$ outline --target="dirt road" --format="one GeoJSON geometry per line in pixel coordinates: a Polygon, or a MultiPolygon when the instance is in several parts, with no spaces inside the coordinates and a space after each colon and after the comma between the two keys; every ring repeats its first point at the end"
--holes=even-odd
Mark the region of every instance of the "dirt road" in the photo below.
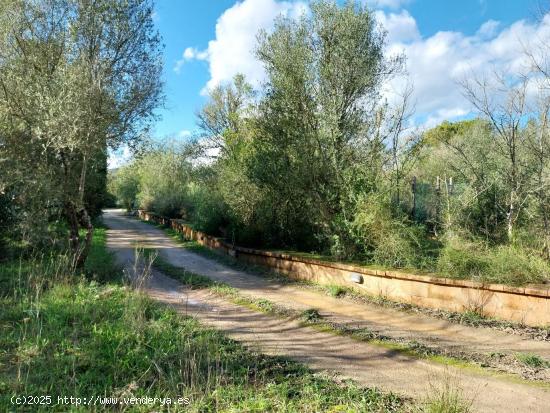
{"type": "MultiPolygon", "coordinates": [[[[314,369],[331,371],[356,380],[364,385],[421,399],[430,390],[430,386],[449,377],[460,385],[466,397],[472,399],[477,412],[550,412],[550,391],[536,386],[513,382],[474,371],[449,367],[404,355],[386,348],[300,326],[297,320],[284,320],[235,305],[204,290],[187,290],[176,281],[155,272],[147,287],[147,293],[158,300],[175,306],[180,312],[195,316],[232,337],[269,354],[282,354],[306,363],[314,369]]],[[[351,323],[365,324],[393,334],[430,339],[440,345],[475,348],[481,351],[528,351],[549,357],[549,343],[529,340],[492,330],[471,328],[419,315],[412,315],[389,309],[349,302],[292,286],[279,284],[270,280],[232,269],[179,247],[159,229],[124,216],[122,211],[109,210],[104,213],[104,221],[111,228],[108,232],[108,245],[125,265],[132,266],[135,243],[156,249],[172,264],[229,284],[239,289],[242,294],[264,298],[298,309],[317,308],[325,316],[351,323]]]]}

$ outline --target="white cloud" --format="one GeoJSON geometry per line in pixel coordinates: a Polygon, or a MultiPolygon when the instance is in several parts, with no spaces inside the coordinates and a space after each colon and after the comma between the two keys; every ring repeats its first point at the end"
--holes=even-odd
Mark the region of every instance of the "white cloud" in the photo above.
{"type": "Polygon", "coordinates": [[[208,60],[208,50],[203,51],[199,51],[198,49],[191,47],[187,47],[182,54],[182,58],[177,61],[174,67],[174,71],[179,74],[184,64],[189,61],[194,60],[208,60]]]}
{"type": "MultiPolygon", "coordinates": [[[[441,31],[429,37],[422,37],[415,19],[408,11],[391,12],[378,10],[375,15],[388,32],[388,53],[393,54],[403,52],[407,58],[407,69],[414,87],[413,99],[416,103],[417,122],[432,125],[442,120],[462,117],[471,112],[471,106],[462,94],[462,90],[458,82],[473,74],[489,73],[493,71],[522,70],[526,65],[524,47],[537,39],[550,39],[550,14],[538,23],[521,20],[507,27],[494,20],[488,20],[472,35],[451,31],[441,31]]],[[[238,73],[243,73],[253,85],[259,86],[265,77],[262,65],[254,56],[257,32],[261,29],[270,30],[279,14],[298,16],[308,10],[308,6],[302,2],[267,0],[244,0],[227,9],[217,20],[214,39],[209,42],[207,49],[201,50],[190,47],[184,51],[174,70],[179,71],[185,62],[193,60],[205,60],[209,63],[210,78],[203,92],[218,84],[229,81],[238,73]]],[[[396,9],[409,2],[401,0],[377,0],[367,4],[396,9]]],[[[387,90],[399,91],[404,82],[399,78],[387,90]]]]}
{"type": "Polygon", "coordinates": [[[191,136],[192,134],[192,132],[184,129],[185,130],[182,130],[176,135],[180,138],[187,138],[191,136]]]}
{"type": "Polygon", "coordinates": [[[397,9],[409,3],[410,3],[411,0],[367,0],[366,2],[370,7],[377,8],[384,8],[397,9]]]}
{"type": "MultiPolygon", "coordinates": [[[[489,75],[493,72],[521,72],[527,69],[528,63],[524,52],[526,47],[533,44],[533,39],[550,39],[550,14],[539,23],[533,23],[521,20],[499,30],[499,23],[490,20],[482,25],[475,35],[468,36],[460,32],[439,32],[427,38],[415,37],[412,22],[408,22],[409,29],[399,35],[391,35],[392,24],[388,24],[389,36],[392,41],[388,46],[390,53],[404,52],[407,58],[407,68],[414,86],[414,99],[416,103],[416,113],[418,121],[430,126],[445,119],[459,118],[471,112],[471,105],[463,96],[460,81],[473,76],[489,75]]],[[[396,16],[382,14],[385,19],[389,22],[405,19],[406,15],[402,13],[396,16]]]]}
{"type": "Polygon", "coordinates": [[[208,58],[208,51],[200,51],[195,48],[189,47],[187,48],[186,48],[183,54],[183,58],[187,60],[193,60],[191,59],[202,60],[207,60],[208,58]]]}
{"type": "Polygon", "coordinates": [[[406,10],[402,10],[399,14],[393,13],[387,14],[379,9],[375,14],[377,20],[384,28],[387,32],[387,41],[391,44],[399,42],[407,42],[420,39],[421,38],[416,21],[406,10]]]}
{"type": "Polygon", "coordinates": [[[493,20],[488,20],[488,21],[482,24],[482,25],[476,33],[477,36],[483,38],[490,38],[494,36],[497,32],[499,25],[500,27],[500,22],[493,20]]]}
{"type": "Polygon", "coordinates": [[[270,0],[244,0],[227,9],[217,20],[215,31],[216,35],[215,39],[210,41],[206,50],[200,51],[188,47],[184,52],[181,60],[177,62],[174,70],[178,72],[186,61],[193,59],[208,60],[211,77],[206,86],[206,90],[221,83],[229,81],[238,73],[244,74],[249,82],[257,87],[265,77],[262,65],[254,56],[254,51],[256,44],[256,36],[261,29],[270,30],[273,26],[276,17],[281,14],[293,17],[297,17],[309,9],[304,2],[294,2],[270,0]]]}
{"type": "Polygon", "coordinates": [[[469,110],[462,108],[453,108],[449,109],[440,109],[428,115],[428,116],[422,125],[425,128],[431,128],[441,123],[446,120],[454,119],[462,117],[468,114],[469,110]]]}

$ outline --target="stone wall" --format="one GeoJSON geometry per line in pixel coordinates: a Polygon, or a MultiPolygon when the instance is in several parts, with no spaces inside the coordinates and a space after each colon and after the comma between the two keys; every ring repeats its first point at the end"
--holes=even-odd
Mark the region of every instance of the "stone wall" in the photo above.
{"type": "Polygon", "coordinates": [[[195,230],[181,220],[170,219],[140,210],[138,214],[141,219],[172,227],[187,239],[194,240],[201,244],[221,253],[233,256],[245,262],[269,267],[292,278],[310,281],[325,285],[336,285],[355,288],[368,294],[382,296],[391,300],[432,308],[461,312],[472,310],[480,312],[487,316],[523,323],[532,326],[550,326],[550,286],[515,287],[498,284],[485,284],[477,282],[411,274],[397,271],[376,270],[358,266],[302,258],[284,254],[235,246],[220,239],[195,230]]]}

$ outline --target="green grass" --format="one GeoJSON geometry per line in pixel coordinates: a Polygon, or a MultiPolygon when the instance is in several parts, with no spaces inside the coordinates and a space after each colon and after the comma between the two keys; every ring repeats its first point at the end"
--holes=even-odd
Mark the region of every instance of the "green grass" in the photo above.
{"type": "MultiPolygon", "coordinates": [[[[95,235],[93,252],[85,266],[85,274],[68,274],[64,256],[49,256],[0,264],[0,407],[0,411],[113,411],[113,406],[55,406],[58,396],[89,397],[187,397],[190,405],[172,406],[169,411],[213,412],[222,411],[277,412],[360,411],[399,411],[403,409],[403,402],[395,396],[346,382],[338,384],[321,374],[315,374],[302,365],[284,358],[266,356],[249,350],[215,330],[202,326],[194,319],[182,317],[169,308],[157,304],[119,281],[120,269],[105,248],[105,232],[98,230],[95,235]],[[54,406],[13,406],[9,400],[14,395],[50,395],[54,406]]],[[[188,283],[219,290],[222,294],[234,294],[229,286],[207,282],[205,278],[191,274],[183,274],[188,283]]],[[[168,411],[157,404],[128,407],[126,411],[168,411]]],[[[252,303],[270,312],[275,310],[268,300],[252,303]]]]}
{"type": "Polygon", "coordinates": [[[343,296],[347,293],[347,289],[343,287],[335,285],[330,285],[325,287],[327,294],[335,298],[343,296]]]}
{"type": "Polygon", "coordinates": [[[305,321],[307,322],[314,323],[320,321],[322,317],[317,309],[306,309],[308,310],[304,310],[301,314],[301,318],[305,321]]]}
{"type": "Polygon", "coordinates": [[[472,241],[461,238],[451,239],[442,250],[438,260],[437,271],[443,276],[456,279],[471,279],[475,281],[519,286],[531,283],[543,283],[550,280],[550,266],[537,252],[513,245],[507,245],[491,246],[479,241],[472,241]]]}
{"type": "Polygon", "coordinates": [[[116,263],[116,259],[113,253],[108,251],[106,246],[107,240],[107,228],[100,224],[95,227],[92,243],[92,246],[84,266],[84,271],[88,278],[99,282],[114,281],[120,281],[122,278],[122,267],[116,263]]]}
{"type": "Polygon", "coordinates": [[[445,378],[439,385],[432,385],[429,397],[425,401],[423,411],[427,413],[468,413],[472,412],[472,401],[465,398],[460,388],[457,384],[452,382],[449,378],[445,378]]]}
{"type": "Polygon", "coordinates": [[[516,356],[517,360],[529,367],[536,368],[550,368],[550,363],[539,356],[535,354],[527,353],[517,353],[516,356]]]}
{"type": "MultiPolygon", "coordinates": [[[[160,256],[156,256],[153,266],[170,277],[183,281],[190,288],[206,288],[220,296],[225,298],[237,305],[241,305],[256,311],[266,313],[277,317],[290,318],[299,320],[301,325],[313,328],[318,331],[349,337],[355,340],[360,341],[390,349],[403,355],[415,358],[424,359],[447,366],[451,366],[467,370],[474,371],[479,374],[487,374],[514,382],[531,384],[547,388],[547,384],[523,379],[512,373],[497,373],[480,366],[476,360],[471,360],[463,354],[459,355],[449,355],[446,351],[424,345],[416,341],[401,341],[388,336],[382,335],[368,328],[360,327],[353,327],[346,324],[335,323],[324,319],[317,309],[309,309],[301,311],[282,306],[269,300],[242,295],[239,290],[224,283],[212,281],[208,277],[191,273],[184,269],[170,264],[160,256]]],[[[479,319],[480,315],[472,311],[465,315],[470,319],[479,319]]],[[[145,254],[154,254],[151,250],[145,254]]]]}

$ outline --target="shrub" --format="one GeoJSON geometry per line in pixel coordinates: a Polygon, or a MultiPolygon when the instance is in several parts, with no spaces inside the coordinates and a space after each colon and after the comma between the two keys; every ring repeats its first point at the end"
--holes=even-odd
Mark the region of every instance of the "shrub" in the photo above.
{"type": "Polygon", "coordinates": [[[437,268],[440,273],[450,278],[462,278],[478,280],[483,282],[502,283],[518,285],[529,283],[540,283],[550,279],[550,266],[542,258],[531,251],[516,245],[503,245],[492,247],[482,241],[473,241],[460,237],[455,236],[449,238],[438,259],[437,268]]]}
{"type": "Polygon", "coordinates": [[[190,209],[188,218],[195,229],[212,234],[216,234],[220,233],[220,227],[223,227],[226,221],[225,205],[219,192],[214,189],[207,186],[196,185],[192,184],[189,189],[189,194],[190,204],[194,206],[190,209]]]}
{"type": "Polygon", "coordinates": [[[512,284],[539,283],[550,280],[550,268],[547,262],[534,252],[514,245],[504,245],[491,250],[490,256],[491,268],[486,277],[488,281],[500,282],[512,284]]]}
{"type": "Polygon", "coordinates": [[[343,287],[336,285],[330,285],[326,287],[327,294],[333,297],[339,297],[345,295],[347,290],[343,287]]]}
{"type": "Polygon", "coordinates": [[[450,278],[470,278],[474,279],[481,278],[490,269],[490,263],[485,251],[486,247],[483,243],[477,242],[473,242],[457,237],[449,237],[444,247],[441,251],[437,264],[437,269],[439,273],[450,278]]]}
{"type": "Polygon", "coordinates": [[[370,258],[376,264],[393,267],[416,267],[420,259],[421,241],[423,229],[409,222],[407,218],[397,213],[393,213],[390,205],[382,200],[381,196],[371,195],[358,205],[352,228],[352,236],[357,246],[363,249],[366,256],[370,258]]]}
{"type": "Polygon", "coordinates": [[[529,353],[517,353],[516,356],[517,360],[521,362],[527,366],[534,368],[539,368],[550,367],[550,362],[543,359],[539,356],[535,354],[529,353]]]}
{"type": "Polygon", "coordinates": [[[411,239],[411,234],[400,232],[389,232],[380,238],[372,254],[373,261],[378,264],[391,267],[415,267],[418,259],[416,250],[411,239]]]}

